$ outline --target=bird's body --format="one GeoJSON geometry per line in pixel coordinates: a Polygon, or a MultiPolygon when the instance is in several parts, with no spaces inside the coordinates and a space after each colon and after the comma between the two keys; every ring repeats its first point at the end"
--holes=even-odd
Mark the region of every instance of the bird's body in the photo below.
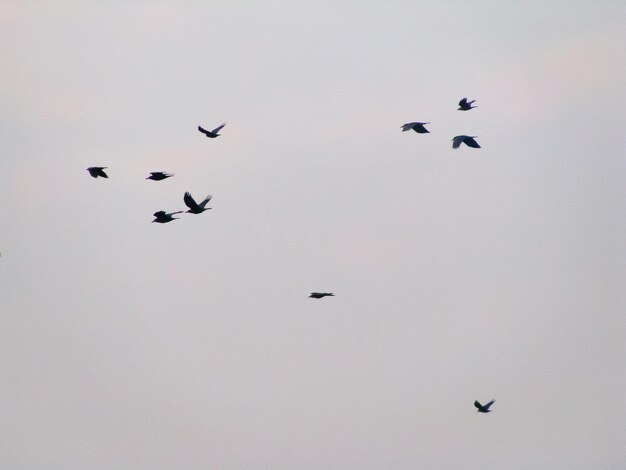
{"type": "Polygon", "coordinates": [[[459,101],[459,106],[458,110],[465,111],[473,109],[477,107],[478,106],[472,106],[472,104],[477,100],[468,101],[467,98],[463,98],[463,99],[459,101]]]}
{"type": "Polygon", "coordinates": [[[175,175],[163,172],[151,172],[149,177],[145,178],[156,181],[160,181],[173,176],[175,175]]]}
{"type": "Polygon", "coordinates": [[[309,298],[313,298],[318,299],[328,296],[334,296],[334,294],[332,293],[328,293],[312,292],[309,297],[309,298]]]}
{"type": "Polygon", "coordinates": [[[207,203],[211,200],[212,196],[208,195],[202,202],[198,203],[193,199],[192,195],[187,191],[184,196],[184,202],[187,206],[190,209],[185,212],[195,214],[199,214],[207,210],[212,209],[206,207],[207,203]]]}
{"type": "Polygon", "coordinates": [[[108,167],[91,167],[87,168],[87,170],[94,179],[100,177],[104,178],[108,178],[108,176],[103,170],[107,168],[108,167]]]}
{"type": "Polygon", "coordinates": [[[476,136],[458,135],[460,136],[456,136],[452,139],[453,145],[451,146],[455,149],[459,148],[461,144],[465,144],[470,147],[475,148],[482,148],[475,140],[476,136]]]}
{"type": "Polygon", "coordinates": [[[155,218],[152,222],[161,223],[165,223],[170,222],[173,220],[178,220],[178,218],[174,218],[173,215],[182,213],[184,211],[178,211],[170,213],[166,213],[165,211],[158,211],[153,214],[155,218]]]}
{"type": "Polygon", "coordinates": [[[217,133],[227,124],[225,123],[224,123],[219,126],[211,131],[209,131],[205,129],[200,126],[198,126],[198,131],[199,131],[209,138],[215,138],[219,136],[221,134],[217,133]]]}
{"type": "Polygon", "coordinates": [[[480,405],[482,404],[477,400],[474,402],[474,406],[477,408],[477,412],[486,413],[493,411],[489,409],[491,405],[496,401],[492,400],[488,403],[484,405],[480,405]]]}
{"type": "Polygon", "coordinates": [[[429,133],[430,131],[425,128],[426,123],[427,124],[431,124],[428,122],[410,122],[412,123],[407,123],[401,126],[403,132],[411,130],[413,130],[417,133],[423,134],[424,133],[429,133]]]}

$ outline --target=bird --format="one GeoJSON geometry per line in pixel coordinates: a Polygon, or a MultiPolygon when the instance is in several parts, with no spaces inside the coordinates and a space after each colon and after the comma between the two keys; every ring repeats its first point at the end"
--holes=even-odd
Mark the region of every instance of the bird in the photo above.
{"type": "Polygon", "coordinates": [[[108,167],[88,167],[87,170],[93,178],[103,177],[104,178],[108,178],[108,176],[103,170],[107,168],[108,167]]]}
{"type": "Polygon", "coordinates": [[[403,132],[411,130],[413,130],[417,133],[423,134],[424,133],[429,133],[431,132],[424,127],[427,124],[431,124],[428,122],[413,122],[411,123],[407,123],[401,126],[403,132]]]}
{"type": "Polygon", "coordinates": [[[151,172],[149,177],[145,178],[156,181],[160,181],[170,177],[174,176],[173,174],[162,172],[151,172]]]}
{"type": "Polygon", "coordinates": [[[491,400],[491,401],[484,405],[480,405],[482,404],[477,400],[474,402],[474,406],[477,408],[477,412],[486,413],[493,411],[489,409],[491,405],[495,402],[495,400],[491,400]]]}
{"type": "Polygon", "coordinates": [[[309,297],[309,298],[313,298],[318,299],[328,296],[334,296],[334,294],[332,293],[328,293],[312,292],[309,297]]]}
{"type": "Polygon", "coordinates": [[[211,131],[206,130],[200,126],[198,126],[198,130],[202,133],[206,135],[206,137],[211,138],[215,138],[219,136],[218,132],[226,125],[226,123],[222,123],[221,125],[211,131]]]}
{"type": "Polygon", "coordinates": [[[170,213],[166,213],[165,211],[159,211],[152,214],[156,217],[155,218],[152,222],[152,223],[156,222],[157,223],[165,223],[170,222],[173,220],[178,220],[178,218],[173,217],[173,215],[182,213],[184,211],[178,211],[170,213]]]}
{"type": "Polygon", "coordinates": [[[206,204],[211,200],[212,196],[208,195],[202,202],[198,203],[193,199],[192,195],[187,191],[184,196],[184,202],[187,206],[190,209],[186,212],[194,214],[199,214],[207,210],[212,208],[206,208],[206,204]]]}
{"type": "Polygon", "coordinates": [[[467,98],[463,98],[463,99],[459,101],[459,106],[458,110],[465,111],[473,109],[477,107],[478,106],[470,106],[477,100],[473,100],[468,102],[467,98]]]}
{"type": "Polygon", "coordinates": [[[458,135],[460,136],[455,136],[452,140],[453,143],[452,148],[455,149],[459,148],[462,143],[464,143],[468,146],[474,148],[481,148],[481,146],[474,140],[477,136],[458,135]]]}

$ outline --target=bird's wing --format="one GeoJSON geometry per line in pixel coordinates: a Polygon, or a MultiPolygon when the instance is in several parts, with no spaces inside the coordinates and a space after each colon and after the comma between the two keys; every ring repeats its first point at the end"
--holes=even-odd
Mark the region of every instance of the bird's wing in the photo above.
{"type": "Polygon", "coordinates": [[[184,196],[184,202],[187,206],[188,207],[193,210],[199,209],[199,207],[189,192],[186,192],[184,196]]]}
{"type": "Polygon", "coordinates": [[[463,99],[459,101],[459,106],[461,106],[462,107],[467,105],[467,99],[466,97],[464,98],[463,99]]]}
{"type": "Polygon", "coordinates": [[[466,137],[464,140],[465,144],[473,148],[481,148],[481,146],[477,143],[473,137],[466,137]]]}
{"type": "Polygon", "coordinates": [[[162,217],[166,215],[165,211],[158,211],[153,214],[153,215],[158,218],[162,217]]]}
{"type": "Polygon", "coordinates": [[[401,126],[403,131],[407,131],[411,130],[416,123],[407,123],[401,126]]]}
{"type": "Polygon", "coordinates": [[[198,205],[202,208],[206,208],[205,207],[210,200],[211,200],[212,196],[213,195],[209,195],[198,205]]]}
{"type": "Polygon", "coordinates": [[[474,403],[474,406],[479,409],[482,409],[483,407],[477,399],[474,403]]]}
{"type": "Polygon", "coordinates": [[[453,145],[453,149],[457,149],[463,142],[466,137],[461,135],[462,136],[457,136],[452,139],[453,145]]]}
{"type": "Polygon", "coordinates": [[[486,409],[490,409],[489,408],[493,403],[495,403],[495,400],[491,400],[491,401],[484,405],[485,410],[486,409]]]}
{"type": "Polygon", "coordinates": [[[204,134],[207,135],[210,133],[204,129],[200,126],[198,126],[198,131],[199,131],[204,134]]]}
{"type": "Polygon", "coordinates": [[[221,125],[211,131],[211,132],[215,134],[219,132],[226,124],[227,123],[222,123],[221,125]]]}
{"type": "Polygon", "coordinates": [[[172,216],[171,215],[183,213],[183,211],[178,211],[170,213],[168,215],[172,216]]]}

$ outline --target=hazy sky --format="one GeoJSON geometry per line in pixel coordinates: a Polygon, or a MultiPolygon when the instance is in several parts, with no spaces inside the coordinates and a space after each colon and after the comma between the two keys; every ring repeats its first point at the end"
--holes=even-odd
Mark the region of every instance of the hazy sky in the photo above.
{"type": "Polygon", "coordinates": [[[0,220],[0,468],[23,469],[617,469],[626,467],[626,183],[626,52],[624,1],[319,1],[88,2],[0,1],[0,220]],[[152,225],[152,212],[182,210],[185,190],[199,199],[213,193],[210,212],[152,225]],[[451,149],[451,138],[459,134],[476,135],[483,149],[451,149]],[[401,124],[429,120],[431,134],[401,133],[401,124]],[[212,128],[227,121],[219,139],[206,139],[195,127],[212,128]],[[477,414],[472,401],[497,399],[490,415],[477,414]],[[478,109],[459,113],[456,103],[464,96],[477,100],[478,109]],[[170,171],[176,176],[162,182],[145,181],[149,171],[170,171]],[[90,178],[86,167],[108,166],[109,180],[90,178]],[[308,299],[315,290],[335,292],[334,298],[308,299]]]}

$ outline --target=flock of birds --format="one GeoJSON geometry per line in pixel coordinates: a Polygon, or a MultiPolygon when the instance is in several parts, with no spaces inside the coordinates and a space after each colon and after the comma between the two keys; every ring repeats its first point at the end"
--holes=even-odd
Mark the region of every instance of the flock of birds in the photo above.
{"type": "MultiPolygon", "coordinates": [[[[458,135],[452,139],[453,144],[452,145],[453,149],[458,149],[462,143],[472,148],[481,148],[475,139],[478,136],[458,135]]],[[[431,132],[424,126],[431,123],[427,122],[410,122],[412,123],[407,123],[401,126],[403,132],[413,130],[417,133],[422,134],[431,132]]],[[[459,106],[458,110],[463,111],[468,111],[477,107],[472,105],[476,100],[468,101],[468,98],[464,98],[459,101],[459,106]]]]}
{"type": "MultiPolygon", "coordinates": [[[[183,199],[184,203],[188,208],[187,213],[196,214],[200,214],[212,208],[206,207],[213,196],[209,195],[200,202],[196,201],[189,192],[185,192],[183,199]]],[[[452,148],[457,149],[463,144],[471,148],[482,148],[476,141],[477,136],[459,135],[452,138],[452,148]]],[[[167,223],[177,219],[174,215],[183,213],[183,211],[168,212],[161,210],[153,214],[155,218],[152,222],[161,223],[167,223]]],[[[403,132],[412,130],[419,134],[431,133],[425,126],[430,122],[411,122],[401,126],[403,132]]],[[[223,123],[211,131],[198,126],[197,130],[209,138],[213,139],[220,136],[219,132],[227,123],[223,123]]],[[[93,178],[109,178],[104,170],[108,167],[89,167],[87,170],[93,178]]],[[[155,172],[151,172],[147,179],[155,181],[161,181],[173,176],[173,174],[160,171],[155,172]]],[[[459,101],[459,111],[468,111],[478,106],[472,106],[476,100],[469,101],[466,97],[459,101]]],[[[491,412],[490,407],[496,400],[492,400],[483,406],[477,399],[474,403],[474,405],[479,413],[487,413],[491,412]]],[[[334,296],[334,293],[322,292],[312,292],[308,298],[320,299],[326,297],[334,296]]]]}
{"type": "MultiPolygon", "coordinates": [[[[197,202],[189,192],[185,192],[183,199],[184,203],[188,208],[187,213],[196,214],[200,214],[210,209],[210,207],[206,207],[212,196],[208,195],[203,201],[197,202]]],[[[153,223],[167,223],[179,219],[173,215],[184,213],[182,211],[168,212],[161,210],[153,214],[154,218],[153,223]]],[[[109,178],[105,171],[108,167],[94,167],[87,168],[87,170],[93,178],[109,178]]],[[[221,125],[210,131],[198,126],[198,130],[209,138],[215,138],[219,136],[219,131],[227,124],[223,123],[221,125]]],[[[155,172],[151,172],[147,179],[155,181],[161,181],[173,176],[173,174],[160,171],[155,172]]]]}

